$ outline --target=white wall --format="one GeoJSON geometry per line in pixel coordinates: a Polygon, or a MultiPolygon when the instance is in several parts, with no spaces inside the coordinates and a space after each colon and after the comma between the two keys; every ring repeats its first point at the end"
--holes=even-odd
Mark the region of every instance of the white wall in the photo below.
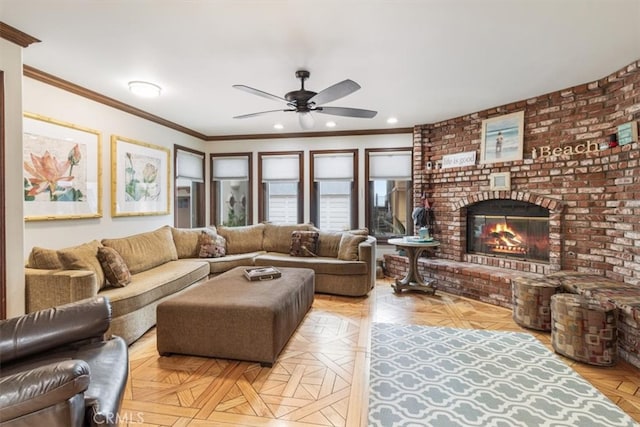
{"type": "MultiPolygon", "coordinates": [[[[169,148],[171,153],[170,168],[173,177],[173,145],[177,144],[203,151],[204,144],[201,140],[82,97],[29,78],[24,78],[23,103],[24,111],[71,123],[102,132],[102,153],[101,157],[102,171],[102,217],[95,219],[32,221],[24,222],[25,240],[23,255],[25,259],[33,246],[52,248],[62,248],[86,242],[93,239],[113,238],[152,230],[164,225],[174,225],[172,196],[170,215],[111,218],[111,189],[110,138],[112,134],[169,148]]],[[[20,168],[22,162],[17,160],[22,158],[21,152],[19,157],[14,157],[14,163],[20,168]]],[[[171,184],[173,193],[173,179],[169,179],[171,184]]],[[[22,176],[21,169],[16,176],[22,176]]]]}
{"type": "MultiPolygon", "coordinates": [[[[391,148],[402,147],[413,148],[413,136],[411,132],[406,134],[370,135],[360,136],[299,138],[257,140],[219,141],[207,143],[207,153],[253,152],[253,175],[254,179],[253,198],[253,222],[257,222],[258,214],[257,197],[259,185],[257,181],[258,173],[258,152],[277,151],[304,151],[304,191],[305,195],[304,206],[304,222],[309,222],[310,203],[309,173],[310,151],[337,149],[358,149],[359,211],[358,226],[363,227],[365,222],[364,193],[367,182],[365,178],[365,149],[378,148],[391,148]]],[[[210,165],[206,165],[208,170],[210,165]]]]}
{"type": "Polygon", "coordinates": [[[7,317],[14,317],[24,312],[24,260],[23,256],[24,240],[23,230],[22,179],[22,107],[22,47],[0,38],[0,70],[4,71],[5,109],[5,129],[1,130],[5,133],[5,162],[4,166],[5,190],[5,204],[6,208],[5,217],[6,234],[7,290],[7,317]]]}

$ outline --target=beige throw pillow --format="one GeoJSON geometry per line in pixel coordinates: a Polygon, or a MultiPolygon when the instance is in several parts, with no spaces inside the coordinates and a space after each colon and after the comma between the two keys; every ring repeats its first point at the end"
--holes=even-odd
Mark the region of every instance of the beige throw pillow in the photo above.
{"type": "Polygon", "coordinates": [[[54,270],[64,268],[58,256],[58,251],[53,249],[49,249],[38,247],[33,247],[30,253],[27,266],[29,268],[54,270]]]}
{"type": "Polygon", "coordinates": [[[365,241],[368,237],[360,235],[355,235],[348,233],[343,233],[340,241],[337,259],[351,261],[355,261],[359,259],[358,248],[359,244],[365,241]]]}
{"type": "Polygon", "coordinates": [[[97,257],[103,270],[106,279],[109,284],[114,287],[123,287],[131,282],[131,274],[126,264],[118,252],[111,248],[107,247],[98,247],[97,257]]]}
{"type": "Polygon", "coordinates": [[[106,285],[104,273],[97,257],[98,248],[102,246],[100,242],[94,239],[93,241],[74,247],[62,249],[58,251],[58,256],[64,268],[74,270],[88,270],[93,271],[96,275],[98,287],[100,289],[104,288],[106,285]]]}

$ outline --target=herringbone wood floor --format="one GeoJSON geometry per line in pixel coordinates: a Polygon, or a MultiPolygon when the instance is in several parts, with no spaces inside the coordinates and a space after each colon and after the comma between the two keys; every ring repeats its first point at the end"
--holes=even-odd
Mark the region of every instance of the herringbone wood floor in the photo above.
{"type": "MultiPolygon", "coordinates": [[[[148,426],[365,426],[367,419],[369,344],[371,322],[381,322],[530,332],[550,348],[550,334],[526,330],[513,323],[510,310],[440,292],[435,297],[416,293],[393,294],[389,280],[381,280],[368,298],[351,298],[316,295],[314,305],[272,368],[263,368],[257,363],[184,356],[159,357],[155,345],[155,330],[150,331],[130,347],[131,371],[123,404],[122,425],[148,426]]],[[[593,367],[563,359],[578,372],[634,418],[640,422],[640,371],[623,361],[611,368],[593,367]]]]}

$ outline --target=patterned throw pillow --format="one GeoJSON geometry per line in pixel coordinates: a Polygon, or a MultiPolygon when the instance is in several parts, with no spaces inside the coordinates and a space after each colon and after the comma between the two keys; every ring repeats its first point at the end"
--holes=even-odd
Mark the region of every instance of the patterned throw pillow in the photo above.
{"type": "Polygon", "coordinates": [[[105,278],[110,285],[114,287],[123,287],[131,282],[131,274],[126,264],[120,254],[115,249],[108,247],[98,247],[97,257],[104,272],[105,278]]]}
{"type": "Polygon", "coordinates": [[[313,231],[302,231],[298,230],[291,233],[291,238],[290,255],[297,257],[313,257],[317,256],[319,232],[313,231]]]}
{"type": "Polygon", "coordinates": [[[216,234],[206,231],[202,231],[200,235],[199,242],[200,243],[199,256],[201,258],[213,258],[224,257],[226,254],[226,242],[225,238],[220,235],[216,234]]]}

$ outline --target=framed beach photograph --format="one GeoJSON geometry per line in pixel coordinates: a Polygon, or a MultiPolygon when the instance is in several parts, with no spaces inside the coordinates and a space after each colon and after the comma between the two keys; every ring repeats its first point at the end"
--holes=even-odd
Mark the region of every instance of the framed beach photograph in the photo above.
{"type": "Polygon", "coordinates": [[[483,164],[509,161],[518,160],[522,160],[523,156],[524,111],[518,112],[483,120],[482,125],[480,163],[483,164]]]}
{"type": "Polygon", "coordinates": [[[119,136],[111,135],[111,157],[112,171],[111,194],[111,208],[113,217],[151,215],[165,215],[170,213],[170,184],[169,180],[170,168],[170,152],[168,148],[137,141],[119,136]]]}
{"type": "Polygon", "coordinates": [[[23,158],[24,220],[29,221],[92,218],[102,217],[101,164],[101,133],[95,130],[32,113],[23,113],[23,158]]]}

